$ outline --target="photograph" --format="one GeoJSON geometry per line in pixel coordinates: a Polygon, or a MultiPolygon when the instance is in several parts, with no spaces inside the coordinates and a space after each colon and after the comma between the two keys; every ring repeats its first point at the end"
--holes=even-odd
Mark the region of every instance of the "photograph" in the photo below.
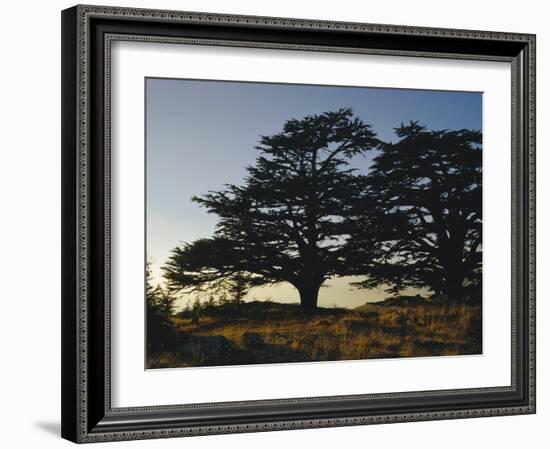
{"type": "MultiPolygon", "coordinates": [[[[344,4],[323,12],[318,3],[245,7],[208,0],[208,8],[171,2],[164,5],[62,5],[60,28],[46,19],[41,38],[19,54],[48,55],[48,48],[60,48],[60,71],[43,71],[58,88],[42,88],[51,99],[8,109],[24,119],[13,136],[18,145],[29,146],[28,136],[50,134],[59,120],[61,157],[51,158],[58,170],[28,161],[28,147],[11,152],[31,167],[31,175],[6,164],[18,183],[60,172],[60,217],[47,221],[34,211],[46,182],[19,205],[35,217],[12,213],[14,226],[26,230],[24,239],[8,238],[18,256],[6,259],[18,274],[7,276],[16,290],[29,284],[28,255],[36,253],[36,221],[61,225],[56,239],[38,238],[59,245],[61,264],[51,263],[52,250],[42,251],[48,269],[58,269],[60,277],[38,270],[46,281],[58,280],[61,307],[38,301],[31,326],[23,326],[8,312],[12,325],[28,334],[29,352],[14,346],[24,357],[7,357],[18,378],[42,365],[51,380],[26,382],[28,389],[55,383],[61,398],[60,435],[75,444],[221,435],[233,445],[282,446],[284,438],[298,446],[325,428],[322,439],[326,447],[365,436],[375,444],[425,442],[426,428],[459,438],[445,439],[454,449],[488,443],[502,447],[523,447],[538,439],[544,415],[505,420],[507,416],[537,414],[537,342],[546,328],[537,329],[537,238],[536,179],[537,49],[548,28],[529,5],[495,15],[493,8],[476,3],[449,13],[433,0],[426,8],[399,0],[402,5],[372,4],[366,9],[344,4]],[[41,113],[46,119],[30,123],[28,113],[44,106],[60,105],[60,114],[41,113]],[[50,342],[27,329],[53,328],[62,327],[50,342]],[[55,358],[45,348],[58,345],[62,354],[55,358]]],[[[25,69],[14,72],[23,87],[35,84],[37,59],[20,58],[25,69]]],[[[13,437],[31,434],[21,426],[13,437]]]]}
{"type": "Polygon", "coordinates": [[[146,307],[145,367],[152,369],[422,357],[467,356],[483,354],[482,303],[483,252],[482,231],[483,92],[426,90],[391,87],[269,83],[265,82],[145,77],[144,84],[145,106],[145,210],[144,299],[146,307]]]}

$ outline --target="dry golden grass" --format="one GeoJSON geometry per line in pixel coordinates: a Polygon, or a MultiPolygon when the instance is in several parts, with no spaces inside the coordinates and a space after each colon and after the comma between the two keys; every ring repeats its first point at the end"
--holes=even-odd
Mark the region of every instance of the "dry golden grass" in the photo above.
{"type": "Polygon", "coordinates": [[[313,313],[305,313],[298,306],[272,303],[250,303],[238,305],[216,306],[202,310],[199,315],[187,312],[173,318],[176,340],[170,351],[150,356],[149,367],[202,366],[300,361],[324,361],[473,354],[481,353],[481,307],[471,305],[435,305],[429,304],[406,307],[371,304],[363,307],[361,311],[341,309],[321,309],[313,313]]]}

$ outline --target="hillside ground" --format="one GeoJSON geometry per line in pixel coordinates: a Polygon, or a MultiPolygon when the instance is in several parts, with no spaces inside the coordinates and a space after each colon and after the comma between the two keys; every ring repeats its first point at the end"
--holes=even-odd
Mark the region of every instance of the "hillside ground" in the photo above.
{"type": "Polygon", "coordinates": [[[306,312],[297,304],[286,304],[259,301],[200,306],[180,312],[172,318],[169,338],[154,352],[149,347],[147,362],[149,368],[234,365],[268,363],[327,361],[477,354],[481,353],[481,306],[468,304],[450,305],[433,304],[428,301],[412,301],[408,300],[366,304],[354,310],[337,308],[320,308],[313,312],[306,312]]]}

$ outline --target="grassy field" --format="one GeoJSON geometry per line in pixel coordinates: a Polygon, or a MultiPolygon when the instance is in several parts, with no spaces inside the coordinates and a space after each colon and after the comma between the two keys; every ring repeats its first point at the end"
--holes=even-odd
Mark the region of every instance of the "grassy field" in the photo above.
{"type": "Polygon", "coordinates": [[[304,312],[299,305],[257,301],[237,304],[207,305],[181,312],[172,318],[172,327],[169,340],[160,351],[148,354],[148,368],[234,365],[264,363],[325,361],[475,354],[481,353],[481,307],[473,305],[438,305],[427,302],[393,301],[367,304],[354,310],[331,308],[320,308],[314,312],[304,312]]]}

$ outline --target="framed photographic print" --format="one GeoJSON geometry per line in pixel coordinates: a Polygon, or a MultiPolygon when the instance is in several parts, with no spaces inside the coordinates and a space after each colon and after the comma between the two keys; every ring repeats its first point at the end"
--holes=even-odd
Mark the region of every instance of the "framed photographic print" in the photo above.
{"type": "Polygon", "coordinates": [[[62,366],[62,435],[75,443],[535,413],[535,35],[90,6],[76,6],[62,12],[62,189],[63,193],[62,366]]]}

